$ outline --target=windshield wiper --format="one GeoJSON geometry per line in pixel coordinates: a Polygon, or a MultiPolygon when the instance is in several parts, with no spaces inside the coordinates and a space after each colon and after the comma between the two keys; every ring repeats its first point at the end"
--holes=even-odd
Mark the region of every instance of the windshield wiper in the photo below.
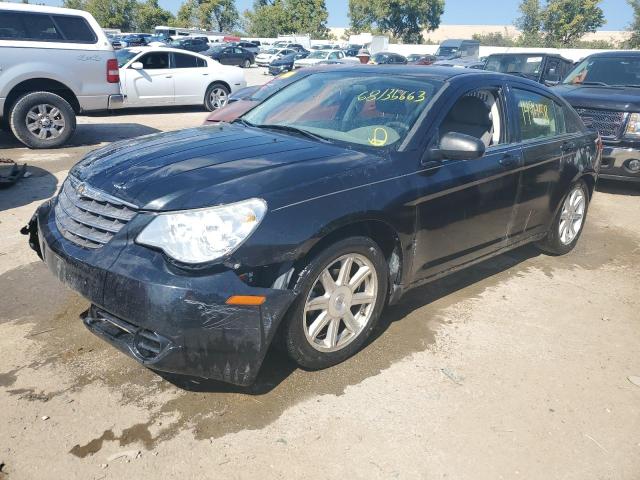
{"type": "Polygon", "coordinates": [[[250,122],[249,122],[242,118],[237,118],[230,123],[238,123],[244,126],[253,127],[257,126],[256,125],[250,122]]]}
{"type": "Polygon", "coordinates": [[[640,88],[640,84],[621,84],[617,85],[611,85],[612,87],[629,88],[640,88]]]}
{"type": "Polygon", "coordinates": [[[262,124],[260,125],[254,124],[255,127],[265,129],[271,129],[300,134],[313,139],[330,144],[330,140],[328,138],[312,133],[307,130],[296,127],[290,125],[272,124],[262,124]]]}
{"type": "Polygon", "coordinates": [[[609,85],[603,82],[591,81],[587,81],[589,82],[581,82],[576,84],[576,85],[583,86],[604,86],[608,87],[613,85],[609,85]]]}

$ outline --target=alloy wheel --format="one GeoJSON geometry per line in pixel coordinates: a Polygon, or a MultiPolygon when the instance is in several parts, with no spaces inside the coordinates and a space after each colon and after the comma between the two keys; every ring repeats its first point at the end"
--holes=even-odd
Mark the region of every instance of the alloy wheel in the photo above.
{"type": "Polygon", "coordinates": [[[307,340],[314,349],[323,352],[335,352],[347,346],[363,332],[373,313],[378,293],[377,273],[372,262],[364,256],[355,253],[342,256],[324,268],[314,283],[305,302],[303,317],[303,329],[307,340]]]}
{"type": "Polygon", "coordinates": [[[586,204],[586,198],[584,190],[580,186],[576,186],[570,193],[563,204],[559,222],[558,233],[560,242],[564,245],[568,245],[572,243],[580,231],[583,223],[586,204]]]}
{"type": "Polygon", "coordinates": [[[210,97],[210,103],[214,110],[224,107],[228,102],[228,95],[226,90],[220,87],[217,87],[211,90],[210,97]]]}
{"type": "Polygon", "coordinates": [[[42,140],[53,139],[58,138],[64,131],[66,124],[63,114],[57,107],[49,104],[39,104],[30,108],[25,118],[26,127],[32,135],[42,140]]]}

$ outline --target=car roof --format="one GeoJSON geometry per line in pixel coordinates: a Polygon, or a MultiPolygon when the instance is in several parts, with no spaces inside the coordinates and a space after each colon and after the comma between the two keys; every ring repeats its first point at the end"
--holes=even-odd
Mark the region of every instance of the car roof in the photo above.
{"type": "Polygon", "coordinates": [[[515,56],[519,55],[534,56],[541,56],[554,57],[562,59],[566,61],[573,62],[570,60],[557,53],[553,52],[540,52],[532,51],[530,52],[502,52],[492,53],[486,57],[499,56],[515,56]]]}
{"type": "Polygon", "coordinates": [[[66,8],[30,4],[16,3],[0,2],[0,10],[22,11],[25,12],[44,13],[66,15],[75,15],[87,18],[92,18],[90,14],[86,11],[66,8]]]}
{"type": "Polygon", "coordinates": [[[614,51],[610,51],[600,52],[589,55],[589,57],[640,57],[640,51],[620,50],[616,50],[614,51]]]}
{"type": "Polygon", "coordinates": [[[479,41],[470,39],[447,39],[449,40],[445,40],[439,45],[442,46],[446,46],[444,47],[453,46],[458,46],[463,44],[464,43],[478,43],[479,45],[479,41]]]}
{"type": "Polygon", "coordinates": [[[129,47],[121,50],[126,50],[131,51],[136,53],[147,52],[169,52],[186,54],[195,56],[200,57],[205,59],[209,59],[209,57],[199,54],[199,53],[186,50],[168,47],[160,46],[139,46],[137,47],[129,47]]]}

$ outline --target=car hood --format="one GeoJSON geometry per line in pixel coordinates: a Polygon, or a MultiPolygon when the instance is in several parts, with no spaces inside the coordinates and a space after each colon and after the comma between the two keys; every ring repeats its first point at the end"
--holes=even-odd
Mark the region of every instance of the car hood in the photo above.
{"type": "Polygon", "coordinates": [[[295,64],[302,65],[313,65],[326,60],[326,58],[321,59],[317,58],[309,59],[311,58],[302,58],[304,59],[299,59],[294,62],[295,64]]]}
{"type": "MultiPolygon", "coordinates": [[[[136,139],[113,143],[90,154],[72,168],[69,173],[88,185],[146,210],[160,211],[199,208],[258,196],[263,198],[271,192],[299,186],[297,194],[303,199],[306,194],[304,183],[312,183],[341,171],[347,171],[359,165],[371,164],[372,155],[345,149],[339,146],[306,139],[302,137],[224,123],[217,126],[208,126],[166,133],[153,134],[136,139]]],[[[295,200],[295,196],[288,195],[288,200],[295,200]]]]}
{"type": "Polygon", "coordinates": [[[629,112],[630,111],[640,112],[640,88],[609,87],[595,86],[565,85],[564,84],[553,88],[554,92],[563,97],[574,107],[612,110],[629,112]]]}

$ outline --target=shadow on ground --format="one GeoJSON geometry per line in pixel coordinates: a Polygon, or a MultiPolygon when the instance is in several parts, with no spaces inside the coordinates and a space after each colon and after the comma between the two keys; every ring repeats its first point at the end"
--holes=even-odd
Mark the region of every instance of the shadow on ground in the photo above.
{"type": "Polygon", "coordinates": [[[596,191],[601,192],[619,195],[640,196],[640,183],[618,181],[612,180],[599,179],[597,184],[596,191]]]}
{"type": "Polygon", "coordinates": [[[28,178],[21,178],[16,183],[9,187],[4,189],[0,189],[0,211],[11,209],[49,198],[55,193],[57,186],[57,181],[56,177],[46,170],[41,168],[27,165],[27,171],[29,175],[28,178]]]}

